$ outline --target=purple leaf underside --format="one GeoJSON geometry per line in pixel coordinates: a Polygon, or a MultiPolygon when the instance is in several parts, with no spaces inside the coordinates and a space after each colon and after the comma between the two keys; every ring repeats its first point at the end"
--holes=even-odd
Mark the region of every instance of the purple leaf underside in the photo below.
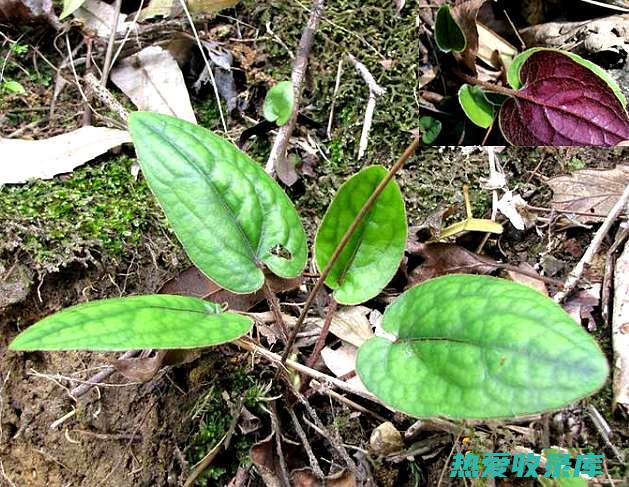
{"type": "Polygon", "coordinates": [[[522,66],[520,74],[523,85],[515,97],[509,98],[503,105],[500,112],[500,125],[505,136],[513,145],[534,146],[543,145],[612,146],[629,139],[629,116],[607,83],[585,67],[580,65],[561,53],[549,51],[541,51],[532,55],[522,66]]]}

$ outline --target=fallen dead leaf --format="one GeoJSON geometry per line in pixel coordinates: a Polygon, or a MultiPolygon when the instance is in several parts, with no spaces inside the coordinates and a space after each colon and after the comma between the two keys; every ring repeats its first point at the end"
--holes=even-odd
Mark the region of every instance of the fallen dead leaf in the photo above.
{"type": "MultiPolygon", "coordinates": [[[[84,24],[84,30],[92,32],[99,37],[108,39],[110,37],[113,24],[116,17],[116,10],[114,6],[99,0],[86,0],[78,9],[73,12],[74,17],[84,24]]],[[[131,23],[125,22],[127,15],[123,13],[119,13],[116,28],[116,34],[124,34],[131,23]]]]}
{"type": "Polygon", "coordinates": [[[594,284],[589,288],[580,290],[572,295],[564,304],[564,308],[573,318],[579,325],[585,325],[590,332],[596,330],[596,322],[592,314],[595,307],[600,306],[601,290],[601,284],[594,284]]]}
{"type": "MultiPolygon", "coordinates": [[[[138,20],[142,21],[157,17],[170,17],[180,15],[183,11],[180,0],[152,0],[148,6],[141,11],[138,20]]],[[[241,0],[188,0],[186,3],[191,13],[208,13],[217,12],[223,9],[235,6],[241,0]]]]}
{"type": "Polygon", "coordinates": [[[259,417],[250,412],[247,408],[243,406],[238,422],[238,427],[242,434],[248,434],[258,430],[261,427],[262,423],[259,417]]]}
{"type": "MultiPolygon", "coordinates": [[[[247,294],[236,294],[222,288],[202,273],[198,268],[191,266],[172,279],[163,284],[159,292],[163,294],[172,294],[198,297],[221,304],[226,303],[229,309],[239,311],[248,311],[256,305],[265,299],[263,291],[247,294]]],[[[272,290],[277,293],[287,292],[298,288],[301,282],[301,278],[286,279],[267,273],[266,280],[272,290]]]]}
{"type": "Polygon", "coordinates": [[[269,436],[255,444],[251,447],[249,455],[252,462],[263,481],[266,487],[282,487],[281,475],[281,467],[278,455],[275,446],[275,436],[276,432],[272,431],[269,436]]]}
{"type": "Polygon", "coordinates": [[[357,482],[354,474],[346,470],[337,473],[326,477],[325,479],[318,479],[310,468],[303,468],[291,472],[291,483],[292,487],[357,487],[357,482]]]}
{"type": "MultiPolygon", "coordinates": [[[[577,171],[570,175],[553,178],[547,181],[553,192],[552,208],[564,211],[572,211],[582,213],[590,213],[602,215],[607,215],[618,200],[629,183],[629,165],[620,165],[610,170],[602,170],[586,169],[577,171]]],[[[584,215],[575,215],[576,219],[581,222],[597,222],[602,221],[604,217],[584,215]]]]}
{"type": "Polygon", "coordinates": [[[0,22],[9,24],[14,23],[18,25],[40,19],[46,19],[50,21],[54,24],[59,22],[52,8],[53,4],[52,0],[0,0],[0,22]]]}
{"type": "Polygon", "coordinates": [[[104,127],[87,126],[67,133],[46,139],[38,140],[0,139],[0,153],[4,162],[0,175],[0,185],[7,184],[23,183],[35,178],[48,179],[60,174],[70,172],[75,168],[89,161],[113,148],[131,140],[128,132],[104,127]],[[6,164],[10,161],[19,161],[19,164],[6,164]]]}
{"type": "Polygon", "coordinates": [[[458,0],[452,8],[452,14],[463,32],[467,41],[466,47],[464,51],[457,55],[472,72],[476,73],[476,60],[479,44],[476,20],[479,9],[487,0],[458,0]]]}
{"type": "Polygon", "coordinates": [[[180,365],[194,361],[201,356],[201,349],[174,349],[172,350],[157,350],[154,355],[149,357],[138,357],[116,360],[113,364],[117,371],[129,379],[135,381],[145,382],[153,378],[162,367],[180,365]]]}
{"type": "Polygon", "coordinates": [[[518,54],[517,49],[507,41],[487,27],[477,21],[478,43],[478,49],[477,54],[478,58],[499,71],[505,66],[509,64],[510,60],[518,54]]]}
{"type": "Polygon", "coordinates": [[[517,230],[524,230],[533,226],[535,222],[534,216],[527,210],[528,204],[521,196],[510,191],[506,191],[497,202],[496,207],[511,223],[517,230]]]}
{"type": "Polygon", "coordinates": [[[196,120],[182,72],[172,55],[166,50],[158,46],[151,46],[143,49],[137,53],[122,60],[111,72],[111,79],[133,102],[139,110],[157,112],[172,115],[196,124],[196,120]]]}
{"type": "MultiPolygon", "coordinates": [[[[544,295],[548,297],[548,291],[545,283],[540,280],[518,272],[514,270],[508,270],[507,273],[511,280],[520,283],[537,290],[544,295]]],[[[538,274],[534,267],[524,261],[518,265],[518,268],[530,273],[538,274]]]]}
{"type": "Polygon", "coordinates": [[[360,346],[367,340],[373,337],[373,333],[369,321],[368,316],[372,309],[362,306],[353,306],[351,307],[340,307],[338,311],[333,316],[330,327],[330,332],[343,340],[356,347],[360,346]]]}
{"type": "Polygon", "coordinates": [[[328,346],[324,347],[321,352],[321,358],[328,369],[337,377],[345,376],[353,372],[355,368],[357,349],[355,346],[345,343],[335,349],[328,346]]]}
{"type": "Polygon", "coordinates": [[[409,274],[408,288],[437,276],[455,273],[480,274],[487,274],[497,269],[497,262],[489,258],[474,253],[454,244],[442,243],[433,243],[421,244],[414,245],[414,253],[424,258],[424,262],[412,270],[409,274]]]}

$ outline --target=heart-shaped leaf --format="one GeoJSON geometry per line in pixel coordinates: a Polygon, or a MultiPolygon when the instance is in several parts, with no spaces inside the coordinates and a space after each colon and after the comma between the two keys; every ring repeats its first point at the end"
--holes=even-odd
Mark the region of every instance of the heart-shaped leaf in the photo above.
{"type": "Polygon", "coordinates": [[[381,337],[370,339],[358,350],[357,371],[365,386],[387,404],[416,417],[445,416],[453,418],[484,418],[516,416],[541,412],[561,407],[595,392],[606,380],[608,367],[605,357],[593,339],[566,313],[556,304],[532,288],[494,277],[457,274],[431,279],[403,293],[385,312],[382,325],[384,330],[394,337],[394,342],[381,337]]]}
{"type": "Polygon", "coordinates": [[[129,116],[129,127],[143,174],[164,210],[169,221],[193,263],[204,273],[223,288],[238,293],[251,293],[261,288],[264,281],[262,263],[278,276],[289,278],[297,277],[305,266],[307,256],[306,235],[294,206],[279,185],[257,164],[232,144],[202,127],[170,116],[155,113],[137,112],[129,116]]]}
{"type": "Polygon", "coordinates": [[[608,85],[625,108],[627,104],[626,98],[617,82],[602,68],[591,61],[587,60],[576,54],[568,51],[561,51],[556,49],[535,47],[524,51],[514,58],[507,71],[507,82],[515,89],[520,89],[523,85],[520,74],[522,66],[529,57],[536,52],[543,51],[547,51],[558,52],[568,57],[577,63],[587,68],[608,84],[608,85]]]}
{"type": "Polygon", "coordinates": [[[204,347],[226,343],[246,334],[254,324],[250,318],[230,312],[223,312],[220,305],[196,298],[170,295],[147,295],[94,301],[67,308],[48,317],[29,327],[14,339],[9,348],[13,350],[87,350],[110,351],[137,349],[163,349],[204,347]]]}
{"type": "Polygon", "coordinates": [[[430,116],[422,116],[419,120],[419,126],[422,136],[422,142],[427,145],[432,144],[439,135],[442,129],[442,125],[440,121],[430,116]]]}
{"type": "MultiPolygon", "coordinates": [[[[629,138],[629,117],[616,93],[607,82],[587,67],[577,62],[562,52],[550,50],[542,50],[531,53],[519,66],[519,79],[523,86],[502,105],[499,116],[501,129],[506,138],[514,145],[587,145],[604,146],[615,145],[629,138]]],[[[510,80],[515,82],[513,73],[510,80]]]]}
{"type": "MultiPolygon", "coordinates": [[[[325,282],[334,292],[335,299],[342,304],[359,304],[377,295],[391,279],[397,270],[403,255],[407,232],[405,207],[401,193],[395,181],[390,181],[354,233],[333,267],[325,282]]],[[[341,186],[325,214],[315,239],[314,251],[316,264],[320,270],[324,269],[342,238],[360,210],[387,173],[383,166],[370,166],[360,171],[341,186]]]]}
{"type": "Polygon", "coordinates": [[[291,81],[282,81],[271,88],[268,92],[264,101],[263,110],[264,117],[271,122],[275,122],[279,126],[285,125],[291,117],[294,107],[294,93],[293,86],[291,81]]]}
{"type": "Polygon", "coordinates": [[[471,86],[467,84],[463,84],[458,92],[458,97],[460,105],[468,118],[475,124],[483,128],[488,128],[492,125],[494,117],[494,106],[490,103],[482,89],[477,86],[471,86]]]}
{"type": "Polygon", "coordinates": [[[443,5],[438,9],[435,21],[435,40],[439,49],[445,52],[455,51],[456,52],[461,52],[465,49],[467,44],[465,35],[453,16],[451,9],[448,5],[443,5]]]}

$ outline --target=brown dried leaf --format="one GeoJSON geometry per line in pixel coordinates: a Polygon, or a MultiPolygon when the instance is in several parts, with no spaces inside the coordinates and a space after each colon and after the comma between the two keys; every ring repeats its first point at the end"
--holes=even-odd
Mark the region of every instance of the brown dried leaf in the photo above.
{"type": "Polygon", "coordinates": [[[497,269],[498,263],[490,258],[479,255],[469,251],[462,247],[453,244],[443,243],[416,244],[412,252],[424,258],[424,262],[410,272],[408,287],[412,286],[437,276],[455,273],[480,274],[487,274],[497,269]]]}
{"type": "Polygon", "coordinates": [[[196,119],[182,72],[171,53],[159,46],[150,46],[120,61],[111,72],[111,79],[133,102],[139,110],[150,111],[172,115],[196,124],[196,119]]]}
{"type": "MultiPolygon", "coordinates": [[[[607,215],[622,194],[625,188],[629,183],[629,165],[620,165],[610,170],[602,170],[586,169],[577,171],[570,175],[552,178],[547,182],[553,191],[552,207],[558,210],[607,215]]],[[[576,215],[576,219],[582,222],[594,222],[603,221],[603,217],[584,215],[576,215]]]]}
{"type": "Polygon", "coordinates": [[[566,312],[571,315],[579,325],[585,325],[590,332],[596,330],[596,322],[593,315],[594,308],[600,306],[601,284],[592,284],[590,288],[580,290],[570,297],[563,306],[566,312]]]}
{"type": "Polygon", "coordinates": [[[172,350],[158,350],[153,357],[141,357],[116,360],[113,365],[117,371],[129,379],[135,381],[145,382],[153,378],[162,367],[169,366],[180,365],[194,361],[201,355],[200,349],[174,349],[172,350]]]}
{"type": "Polygon", "coordinates": [[[250,412],[247,408],[243,406],[238,422],[238,426],[241,432],[245,435],[256,431],[260,428],[262,423],[259,417],[250,412]]]}
{"type": "MultiPolygon", "coordinates": [[[[548,291],[545,284],[542,280],[511,270],[507,271],[509,278],[514,281],[525,285],[535,289],[546,296],[548,296],[548,291]]],[[[536,270],[529,263],[523,262],[518,265],[518,268],[523,270],[529,273],[537,274],[536,270]]]]}
{"type": "Polygon", "coordinates": [[[467,42],[465,50],[459,55],[464,63],[472,72],[476,73],[476,57],[478,52],[479,44],[478,39],[479,39],[476,22],[478,11],[487,0],[458,0],[452,9],[452,14],[463,32],[467,42]]]}
{"type": "MultiPolygon", "coordinates": [[[[229,309],[239,311],[247,311],[264,300],[264,294],[261,290],[255,293],[247,294],[237,294],[223,289],[207,277],[196,267],[192,266],[173,278],[166,282],[159,291],[160,293],[200,297],[216,303],[226,303],[229,309]]],[[[286,279],[267,273],[266,278],[269,285],[274,292],[279,293],[286,292],[298,288],[302,278],[286,279]]]]}

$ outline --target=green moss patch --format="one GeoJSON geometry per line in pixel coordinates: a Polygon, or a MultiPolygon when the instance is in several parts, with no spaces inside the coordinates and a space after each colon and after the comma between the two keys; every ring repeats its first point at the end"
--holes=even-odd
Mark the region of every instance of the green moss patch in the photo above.
{"type": "Polygon", "coordinates": [[[0,230],[0,259],[8,260],[17,248],[22,262],[26,262],[34,271],[55,271],[73,261],[105,260],[126,257],[141,241],[144,233],[151,229],[167,229],[161,209],[157,205],[145,182],[140,177],[137,181],[130,170],[134,159],[124,155],[90,164],[76,170],[68,176],[58,177],[52,180],[40,180],[21,185],[0,188],[0,220],[3,224],[0,230]]]}

